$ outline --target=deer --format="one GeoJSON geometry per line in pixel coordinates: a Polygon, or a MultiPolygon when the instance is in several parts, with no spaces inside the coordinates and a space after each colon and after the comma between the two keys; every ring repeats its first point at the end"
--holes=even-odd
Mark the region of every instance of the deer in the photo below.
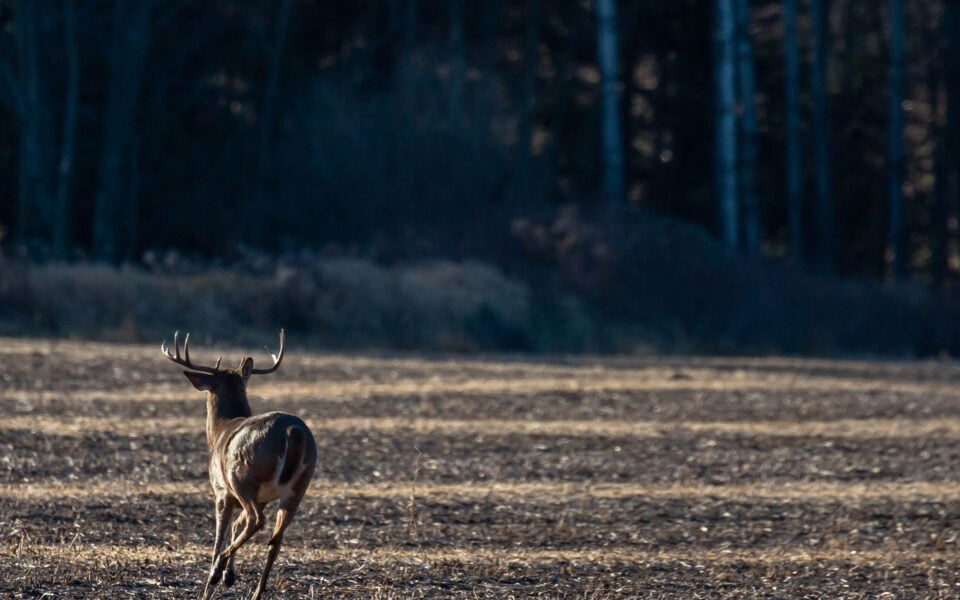
{"type": "Polygon", "coordinates": [[[259,600],[263,594],[270,571],[279,553],[284,533],[295,515],[316,470],[317,450],[315,439],[305,422],[297,416],[281,412],[252,413],[246,394],[248,380],[253,375],[265,375],[277,371],[284,357],[285,335],[282,328],[279,333],[280,347],[271,367],[256,369],[252,357],[244,357],[236,368],[220,368],[221,356],[213,367],[193,364],[189,354],[189,332],[185,337],[181,354],[178,331],[173,334],[173,353],[163,340],[161,351],[171,361],[188,369],[183,373],[196,389],[206,393],[206,438],[209,451],[209,479],[214,495],[216,528],[212,564],[200,599],[209,600],[221,580],[224,587],[231,587],[238,580],[233,565],[236,553],[248,540],[265,526],[264,508],[269,502],[278,501],[279,506],[264,569],[251,600],[259,600]],[[226,531],[238,507],[241,512],[233,522],[229,546],[226,531]]]}

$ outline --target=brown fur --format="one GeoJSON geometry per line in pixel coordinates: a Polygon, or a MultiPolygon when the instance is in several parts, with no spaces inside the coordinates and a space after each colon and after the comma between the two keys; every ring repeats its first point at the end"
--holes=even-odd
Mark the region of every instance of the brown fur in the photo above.
{"type": "Polygon", "coordinates": [[[283,356],[281,332],[281,351],[272,369],[254,371],[252,358],[246,357],[236,369],[198,367],[190,364],[185,341],[184,358],[180,359],[179,346],[175,356],[163,349],[168,358],[195,370],[183,372],[194,387],[206,393],[206,435],[210,453],[209,474],[215,500],[217,526],[211,570],[201,598],[209,600],[221,578],[226,587],[235,581],[234,558],[238,549],[265,525],[263,510],[266,504],[275,500],[280,502],[275,526],[269,542],[270,547],[265,567],[252,599],[257,600],[261,597],[269,574],[280,548],[284,531],[293,518],[314,474],[317,462],[317,450],[314,438],[307,425],[297,416],[280,412],[253,415],[246,394],[246,386],[251,374],[273,372],[283,356]],[[231,539],[227,546],[226,530],[237,507],[242,511],[233,523],[231,539]]]}

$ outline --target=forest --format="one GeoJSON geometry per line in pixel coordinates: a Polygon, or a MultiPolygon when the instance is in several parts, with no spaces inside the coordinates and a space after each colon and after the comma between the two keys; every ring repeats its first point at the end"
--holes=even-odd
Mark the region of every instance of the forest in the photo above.
{"type": "MultiPolygon", "coordinates": [[[[960,131],[960,3],[956,0],[712,0],[582,0],[556,3],[543,0],[269,0],[136,0],[0,0],[0,246],[0,322],[2,331],[78,334],[49,298],[53,290],[75,291],[88,274],[64,275],[65,264],[96,271],[100,288],[106,272],[180,274],[286,263],[302,278],[294,301],[340,281],[327,270],[312,277],[315,264],[349,259],[388,275],[435,260],[488,267],[529,293],[523,309],[536,315],[509,322],[492,300],[465,317],[470,349],[623,350],[645,345],[678,350],[930,354],[960,351],[960,131]],[[548,343],[542,334],[575,314],[587,325],[548,343]]],[[[336,324],[314,325],[314,305],[301,311],[304,328],[322,341],[336,324]]],[[[445,346],[388,332],[376,340],[395,346],[445,346]]],[[[288,289],[264,320],[296,313],[288,289]]],[[[110,314],[90,323],[117,329],[126,317],[110,314]]],[[[404,332],[416,328],[399,316],[404,332]]]]}

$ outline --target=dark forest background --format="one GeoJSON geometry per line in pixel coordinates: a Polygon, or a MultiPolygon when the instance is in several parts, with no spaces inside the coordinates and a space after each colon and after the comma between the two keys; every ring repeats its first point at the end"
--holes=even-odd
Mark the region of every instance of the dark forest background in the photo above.
{"type": "Polygon", "coordinates": [[[2,332],[149,339],[173,326],[206,327],[212,335],[241,339],[283,323],[319,343],[448,349],[643,350],[927,355],[960,350],[960,155],[959,0],[568,0],[348,0],[136,0],[0,0],[0,323],[2,332]]]}

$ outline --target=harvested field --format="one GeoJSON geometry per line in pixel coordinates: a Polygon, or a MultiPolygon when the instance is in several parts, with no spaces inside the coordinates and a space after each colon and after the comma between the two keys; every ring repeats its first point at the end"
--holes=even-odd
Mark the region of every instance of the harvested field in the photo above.
{"type": "MultiPolygon", "coordinates": [[[[280,408],[303,415],[316,435],[322,460],[313,486],[289,532],[268,589],[277,598],[952,598],[960,596],[957,562],[960,527],[960,366],[950,362],[908,362],[682,358],[401,358],[301,353],[293,345],[279,373],[252,380],[250,393],[255,412],[280,408]]],[[[197,595],[207,570],[213,535],[213,511],[206,480],[203,398],[154,347],[0,339],[0,537],[0,598],[182,598],[197,595]]],[[[266,536],[263,532],[238,555],[239,584],[221,597],[246,597],[263,564],[266,536]]],[[[225,349],[225,359],[236,360],[242,351],[225,349]]]]}

